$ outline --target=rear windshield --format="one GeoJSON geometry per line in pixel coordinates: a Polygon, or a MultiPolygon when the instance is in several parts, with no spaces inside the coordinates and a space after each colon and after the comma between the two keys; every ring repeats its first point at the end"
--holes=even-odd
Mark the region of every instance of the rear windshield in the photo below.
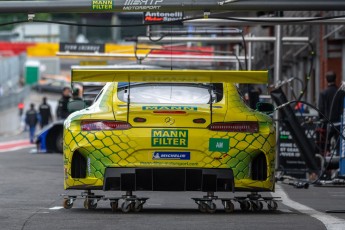
{"type": "Polygon", "coordinates": [[[194,84],[178,83],[174,84],[160,83],[131,83],[130,87],[129,89],[128,84],[123,83],[119,83],[118,88],[118,97],[121,101],[126,102],[128,101],[128,96],[130,96],[130,103],[140,103],[169,104],[209,104],[210,102],[215,103],[221,100],[223,96],[223,84],[194,84]],[[130,92],[130,95],[127,94],[130,92]]]}

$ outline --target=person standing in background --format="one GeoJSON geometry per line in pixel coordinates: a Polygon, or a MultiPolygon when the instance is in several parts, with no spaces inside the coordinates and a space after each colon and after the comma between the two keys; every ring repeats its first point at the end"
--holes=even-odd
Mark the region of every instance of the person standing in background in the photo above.
{"type": "Polygon", "coordinates": [[[68,117],[69,113],[67,106],[69,101],[70,101],[71,95],[71,89],[68,87],[64,87],[62,93],[62,97],[59,99],[57,109],[57,119],[66,119],[68,117]]]}
{"type": "Polygon", "coordinates": [[[22,117],[24,108],[24,104],[23,101],[20,101],[18,104],[19,116],[22,117]]]}
{"type": "Polygon", "coordinates": [[[78,100],[83,100],[80,96],[80,92],[79,88],[75,88],[74,90],[73,88],[72,99],[73,101],[78,100]]]}
{"type": "Polygon", "coordinates": [[[248,84],[247,88],[247,92],[245,93],[245,97],[244,97],[246,102],[249,107],[255,110],[256,108],[257,103],[259,102],[259,98],[260,92],[257,87],[256,89],[253,84],[248,84]]]}
{"type": "MultiPolygon", "coordinates": [[[[338,93],[338,88],[336,84],[336,74],[332,71],[326,72],[326,78],[328,87],[320,93],[319,98],[319,109],[320,111],[319,116],[321,120],[324,120],[323,125],[324,128],[327,128],[328,137],[326,141],[327,151],[331,150],[330,149],[330,141],[333,136],[338,143],[339,136],[338,132],[332,127],[329,127],[329,123],[321,114],[325,115],[326,118],[330,120],[330,122],[335,123],[340,122],[343,109],[344,97],[344,93],[341,89],[338,93]]],[[[339,146],[337,143],[337,150],[339,146]]],[[[336,127],[339,129],[340,126],[336,127]]]]}
{"type": "Polygon", "coordinates": [[[39,122],[39,115],[37,111],[36,112],[35,107],[33,103],[30,104],[30,109],[26,112],[25,121],[25,122],[29,127],[30,143],[34,143],[34,137],[37,123],[39,122]]]}
{"type": "Polygon", "coordinates": [[[42,103],[39,107],[39,112],[41,120],[40,119],[40,124],[41,128],[42,128],[47,125],[52,121],[51,107],[50,106],[47,102],[47,98],[45,97],[43,97],[43,99],[42,103]]]}

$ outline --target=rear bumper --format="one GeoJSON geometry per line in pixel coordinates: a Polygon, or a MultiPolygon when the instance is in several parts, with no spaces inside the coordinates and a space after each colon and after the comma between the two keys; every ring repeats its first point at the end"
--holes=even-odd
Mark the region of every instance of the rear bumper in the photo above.
{"type": "Polygon", "coordinates": [[[105,172],[103,190],[108,191],[108,190],[123,191],[203,191],[207,192],[226,191],[234,191],[234,180],[233,171],[230,169],[210,169],[202,168],[204,169],[196,168],[106,168],[105,172]]]}

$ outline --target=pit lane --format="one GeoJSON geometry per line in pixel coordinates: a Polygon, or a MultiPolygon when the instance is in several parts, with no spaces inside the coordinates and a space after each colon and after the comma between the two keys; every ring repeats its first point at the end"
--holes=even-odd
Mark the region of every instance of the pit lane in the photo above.
{"type": "MultiPolygon", "coordinates": [[[[225,213],[220,202],[216,203],[218,208],[216,214],[205,214],[198,212],[196,204],[189,198],[194,197],[201,197],[204,193],[194,192],[144,192],[136,193],[137,195],[150,197],[142,212],[124,214],[120,211],[112,212],[108,201],[100,201],[96,210],[87,210],[83,208],[83,200],[77,200],[71,210],[62,209],[62,198],[60,194],[66,193],[63,188],[63,173],[62,156],[58,154],[35,154],[32,147],[24,149],[0,153],[0,170],[1,176],[0,185],[0,222],[3,229],[151,229],[266,229],[328,229],[322,222],[312,217],[312,212],[298,210],[280,203],[277,212],[268,211],[266,207],[260,212],[242,212],[236,202],[234,213],[225,213]]],[[[344,221],[345,214],[326,214],[325,210],[345,209],[345,188],[320,188],[312,186],[308,189],[297,189],[287,185],[280,185],[292,200],[309,207],[325,216],[330,215],[344,221]]],[[[96,193],[108,196],[121,196],[121,192],[96,193]]],[[[232,193],[218,193],[217,195],[224,197],[234,197],[232,193]]],[[[79,194],[79,191],[67,191],[68,194],[79,194]]],[[[236,195],[247,195],[244,193],[237,193],[236,195]]]]}

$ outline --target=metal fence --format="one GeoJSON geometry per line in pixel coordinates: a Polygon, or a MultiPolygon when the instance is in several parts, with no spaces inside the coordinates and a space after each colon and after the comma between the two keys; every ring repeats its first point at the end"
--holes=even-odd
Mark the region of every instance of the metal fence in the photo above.
{"type": "Polygon", "coordinates": [[[2,111],[16,105],[21,101],[23,101],[30,91],[30,87],[22,87],[20,82],[23,77],[24,65],[26,59],[26,55],[10,56],[1,56],[0,52],[0,111],[2,111]]]}
{"type": "Polygon", "coordinates": [[[30,86],[26,86],[24,87],[15,91],[17,92],[12,92],[6,95],[4,95],[0,96],[0,111],[3,111],[12,107],[17,106],[19,102],[23,102],[30,92],[30,86]]]}

